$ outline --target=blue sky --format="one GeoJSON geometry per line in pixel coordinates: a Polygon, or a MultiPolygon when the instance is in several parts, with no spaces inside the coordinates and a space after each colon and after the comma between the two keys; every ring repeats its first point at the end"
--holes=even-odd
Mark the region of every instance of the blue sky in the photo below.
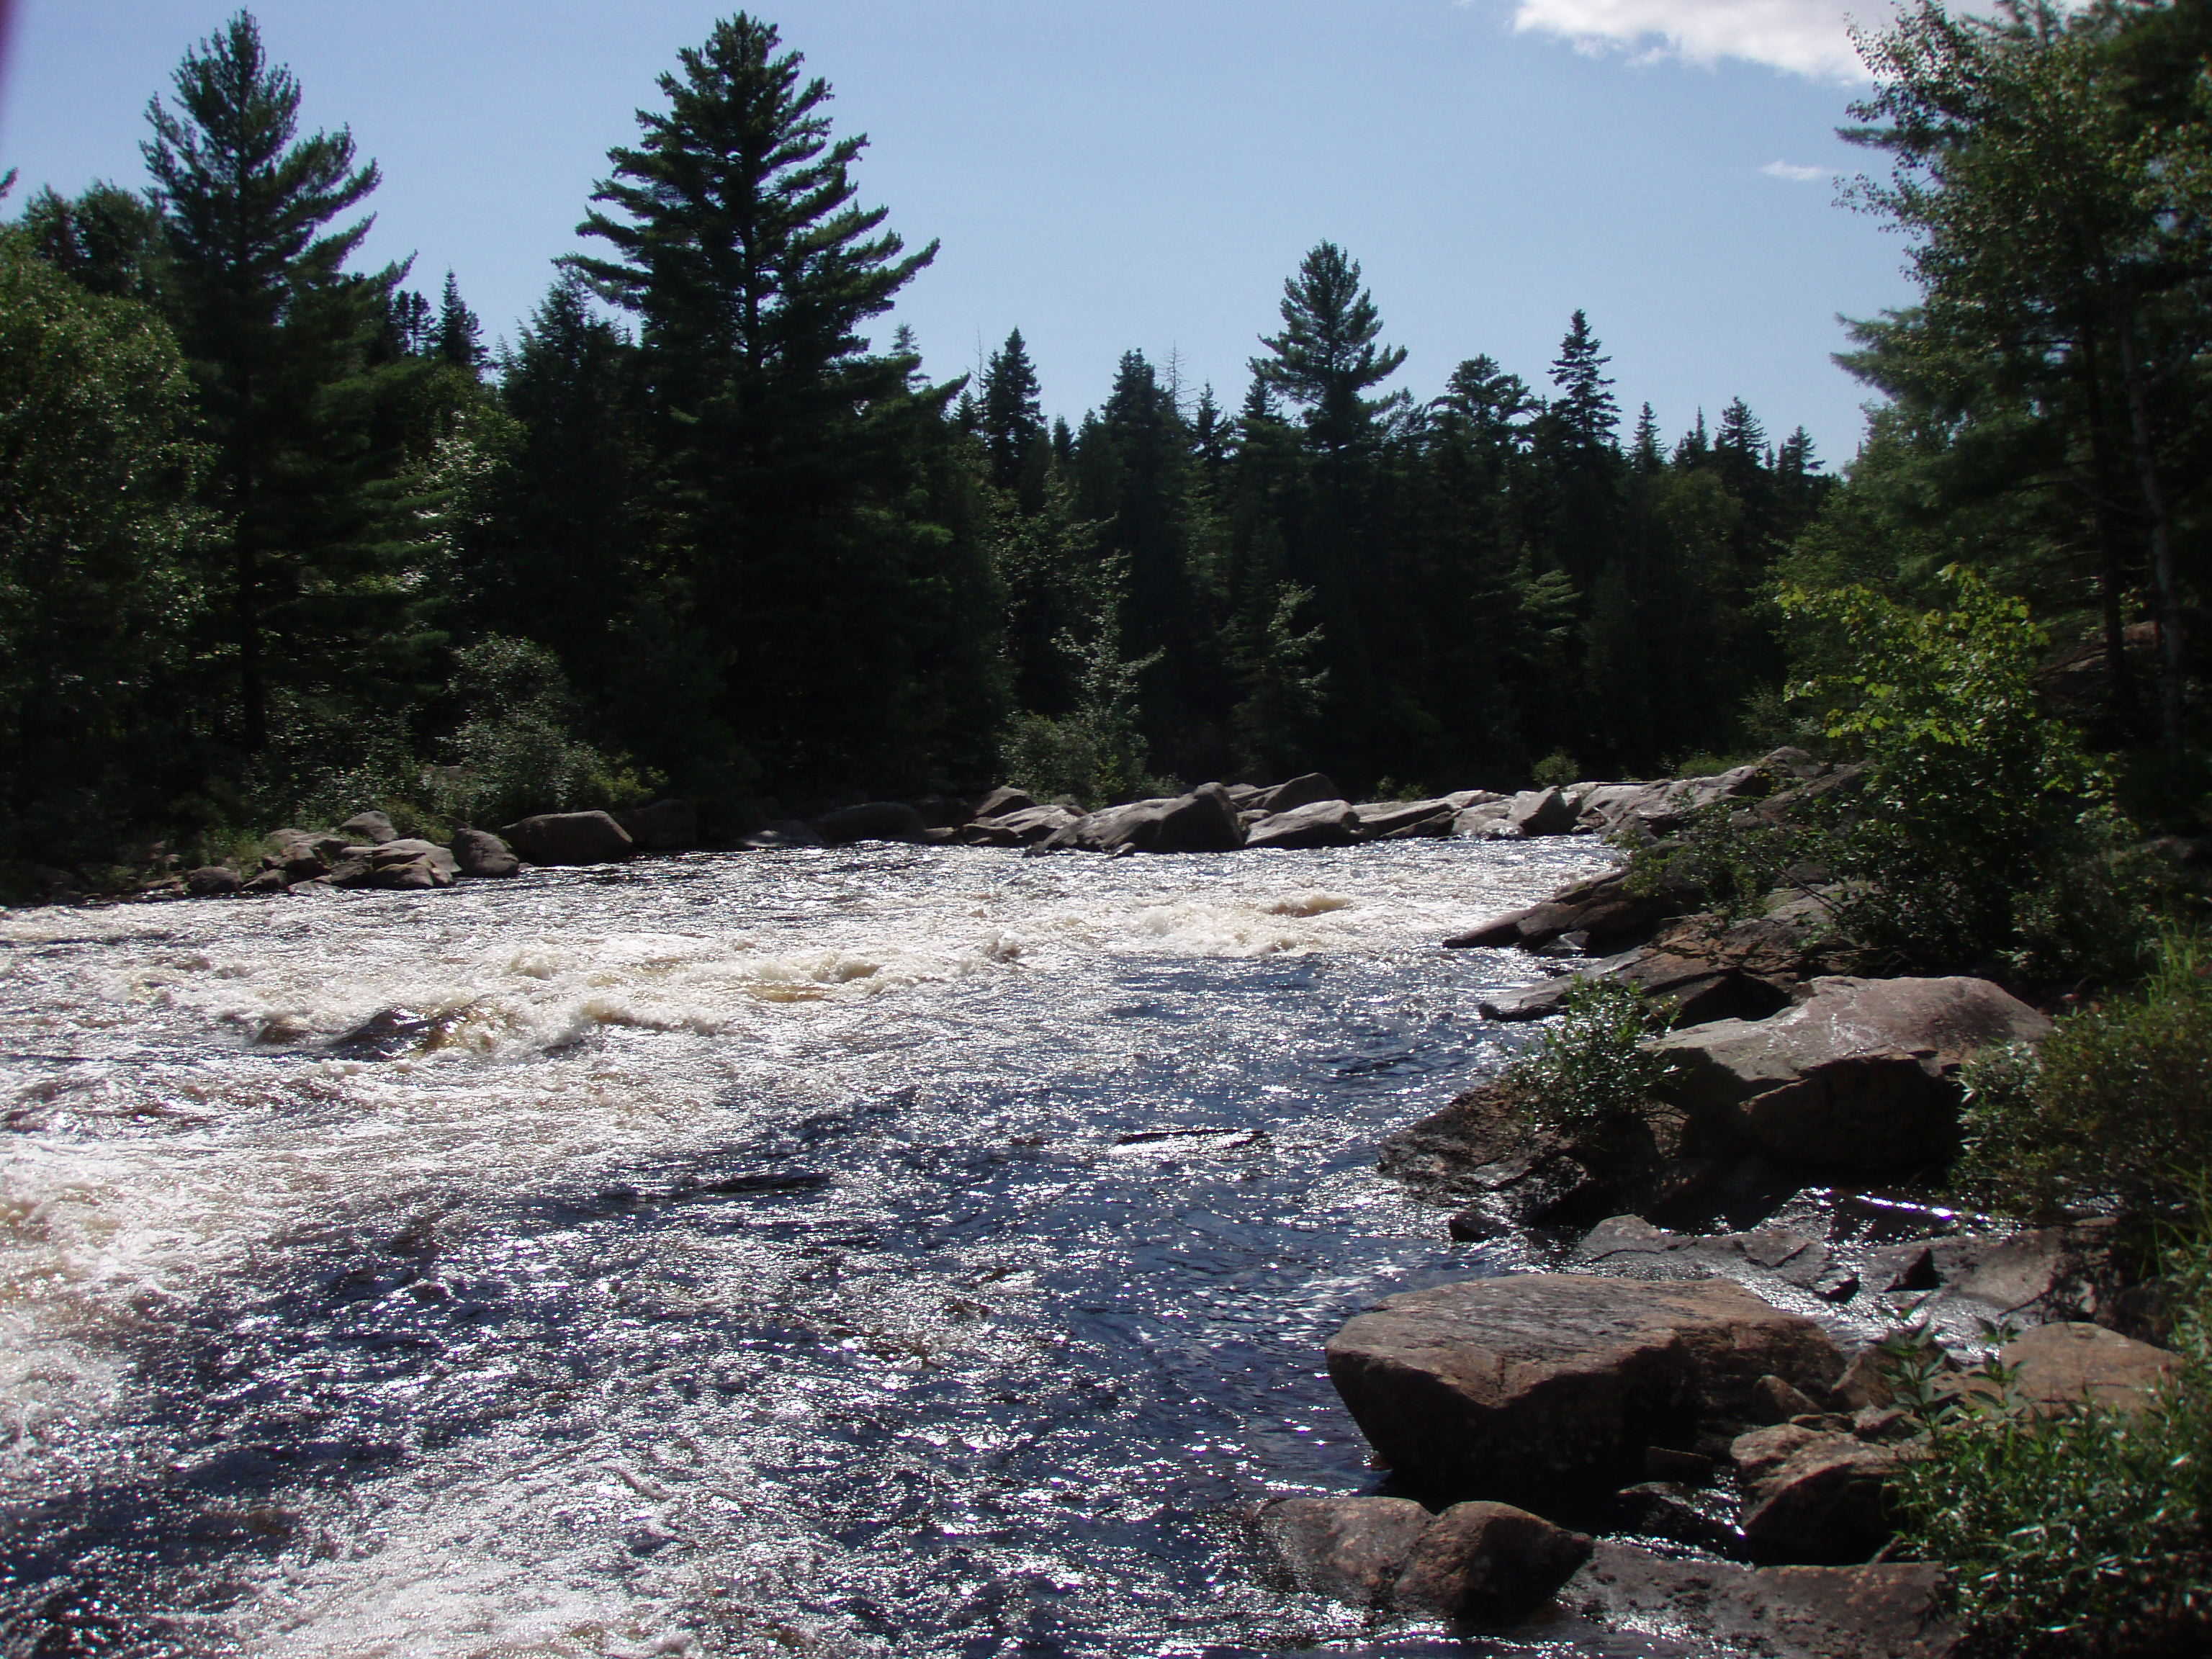
{"type": "MultiPolygon", "coordinates": [[[[957,374],[1018,325],[1037,360],[1048,410],[1074,419],[1103,397],[1120,354],[1134,346],[1234,404],[1287,276],[1314,241],[1332,238],[1361,261],[1391,340],[1411,351],[1397,384],[1432,397],[1456,362],[1481,351],[1540,383],[1572,309],[1587,309],[1629,410],[1648,398],[1669,434],[1741,393],[1778,437],[1802,421],[1832,465],[1856,447],[1864,391],[1832,366],[1840,313],[1864,316],[1908,299],[1898,239],[1834,204],[1833,178],[1869,161],[1834,137],[1853,89],[1842,0],[771,0],[759,9],[836,88],[838,130],[870,135],[860,188],[914,243],[940,237],[944,251],[901,305],[935,374],[957,374]]],[[[539,300],[613,144],[629,142],[658,76],[728,7],[684,0],[265,1],[255,9],[271,53],[300,76],[309,126],[347,125],[383,171],[371,258],[416,257],[416,284],[433,295],[450,266],[492,336],[509,334],[539,300]]],[[[100,177],[141,184],[144,106],[186,49],[228,15],[228,0],[18,0],[0,120],[0,166],[70,192],[100,177]]],[[[1882,0],[1850,8],[1878,21],[1882,0]]]]}

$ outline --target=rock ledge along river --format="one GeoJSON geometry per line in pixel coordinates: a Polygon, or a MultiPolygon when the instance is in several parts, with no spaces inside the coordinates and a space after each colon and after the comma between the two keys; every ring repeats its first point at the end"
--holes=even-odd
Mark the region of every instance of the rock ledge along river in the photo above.
{"type": "MultiPolygon", "coordinates": [[[[1438,1632],[1363,1632],[1358,1614],[1266,1583],[1240,1518],[1265,1495],[1360,1490],[1376,1479],[1321,1364],[1326,1335],[1379,1295],[1512,1261],[1464,1244],[1372,1173],[1373,1143],[1523,1040],[1475,1018],[1479,993],[1528,977],[1524,958],[1436,948],[1441,936],[1600,866],[1590,843],[1413,842],[1335,851],[1109,860],[904,847],[688,856],[453,890],[0,913],[0,1652],[14,1655],[1235,1654],[1328,1643],[1334,1652],[1467,1652],[1438,1632]]],[[[1543,1651],[1647,1652],[1589,1632],[1555,1634],[1543,1651]]]]}

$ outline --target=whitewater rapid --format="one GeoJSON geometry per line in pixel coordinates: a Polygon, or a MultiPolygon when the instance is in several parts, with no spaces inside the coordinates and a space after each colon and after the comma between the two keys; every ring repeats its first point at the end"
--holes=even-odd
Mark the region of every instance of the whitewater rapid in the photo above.
{"type": "Polygon", "coordinates": [[[1377,1294],[1498,1264],[1371,1174],[1373,1139],[1440,1103],[1513,1041],[1474,1018],[1476,995],[1528,974],[1505,952],[1439,951],[1440,937],[1600,864],[1588,843],[1415,842],[1336,851],[1115,860],[900,847],[689,856],[416,894],[367,893],[0,914],[0,1491],[6,1501],[0,1633],[9,1653],[332,1656],[1249,1652],[1326,1641],[1368,1653],[1431,1650],[1263,1582],[1238,1517],[1272,1492],[1358,1490],[1375,1478],[1319,1367],[1322,1340],[1377,1294]]]}

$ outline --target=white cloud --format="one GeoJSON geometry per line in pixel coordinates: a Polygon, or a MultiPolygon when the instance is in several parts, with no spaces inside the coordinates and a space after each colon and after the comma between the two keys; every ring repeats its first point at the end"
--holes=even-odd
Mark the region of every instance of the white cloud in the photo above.
{"type": "Polygon", "coordinates": [[[1829,170],[1820,167],[1790,163],[1778,159],[1765,165],[1759,170],[1764,175],[1793,182],[1815,182],[1829,176],[1829,170]]]}
{"type": "Polygon", "coordinates": [[[1703,65],[1731,57],[1816,78],[1837,81],[1864,78],[1863,69],[1850,40],[1849,25],[1853,20],[1869,27],[1886,27],[1893,13],[1889,0],[1517,0],[1514,29],[1558,35],[1585,52],[1630,49],[1646,58],[1673,57],[1703,65]]]}

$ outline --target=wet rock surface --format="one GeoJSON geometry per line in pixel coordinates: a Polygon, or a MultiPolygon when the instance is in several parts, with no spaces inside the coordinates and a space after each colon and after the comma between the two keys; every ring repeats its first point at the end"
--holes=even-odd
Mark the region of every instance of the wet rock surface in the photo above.
{"type": "Polygon", "coordinates": [[[1656,1638],[1692,1632],[1722,1652],[1759,1656],[1760,1659],[1946,1659],[1960,1651],[1960,1633],[1941,1611],[1939,1571],[1920,1565],[1754,1568],[1723,1561],[1672,1559],[1618,1542],[1599,1541],[1589,1563],[1560,1588],[1561,1606],[1613,1627],[1645,1631],[1656,1638]]]}
{"type": "Polygon", "coordinates": [[[1396,1479],[1426,1494],[1499,1498],[1558,1515],[1561,1506],[1636,1478],[1647,1446],[1692,1444],[1703,1424],[1741,1420],[1757,1379],[1770,1373],[1820,1385],[1842,1368],[1841,1353],[1810,1320],[1778,1310],[1728,1281],[1653,1285],[1553,1273],[1452,1283],[1393,1297],[1350,1321],[1327,1345],[1329,1375],[1358,1425],[1396,1479]]]}

